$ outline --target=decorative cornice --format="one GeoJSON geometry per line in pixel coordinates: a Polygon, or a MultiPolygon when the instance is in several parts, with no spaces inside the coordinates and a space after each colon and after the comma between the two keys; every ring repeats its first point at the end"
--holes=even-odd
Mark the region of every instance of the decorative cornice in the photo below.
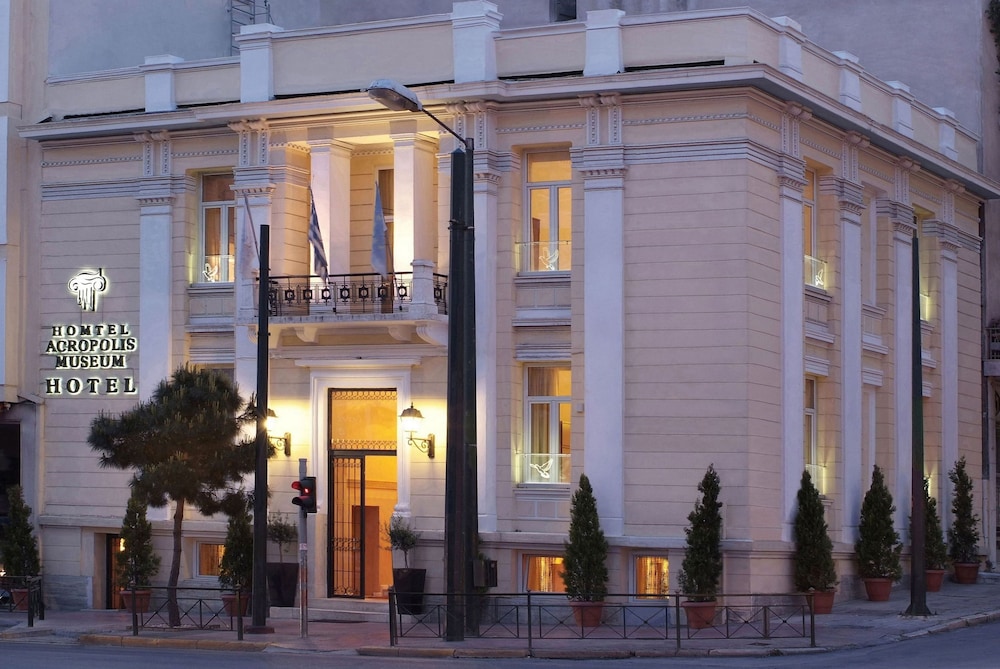
{"type": "Polygon", "coordinates": [[[841,207],[851,213],[860,215],[864,209],[863,188],[860,183],[853,182],[844,178],[826,175],[819,177],[819,189],[821,194],[834,196],[841,207]]]}
{"type": "Polygon", "coordinates": [[[912,222],[914,213],[912,208],[908,203],[904,203],[886,198],[878,198],[876,201],[876,215],[886,217],[891,220],[901,222],[908,226],[912,229],[914,227],[912,222]]]}

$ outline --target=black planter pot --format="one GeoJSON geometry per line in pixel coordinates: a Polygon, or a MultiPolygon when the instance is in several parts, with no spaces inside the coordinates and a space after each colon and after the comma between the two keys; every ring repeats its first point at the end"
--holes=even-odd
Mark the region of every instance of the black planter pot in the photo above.
{"type": "Polygon", "coordinates": [[[403,614],[416,615],[423,613],[423,598],[426,570],[413,568],[393,569],[393,579],[398,611],[403,614]]]}
{"type": "Polygon", "coordinates": [[[298,587],[298,563],[267,563],[268,598],[271,606],[286,607],[291,607],[295,605],[295,600],[298,587]]]}

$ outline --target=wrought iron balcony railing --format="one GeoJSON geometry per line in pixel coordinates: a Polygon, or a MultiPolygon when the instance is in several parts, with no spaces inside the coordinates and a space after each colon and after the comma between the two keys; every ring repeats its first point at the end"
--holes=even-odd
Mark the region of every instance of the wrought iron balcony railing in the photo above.
{"type": "Polygon", "coordinates": [[[447,314],[447,276],[439,274],[405,272],[383,276],[376,273],[329,275],[325,282],[320,276],[301,275],[275,276],[270,278],[269,301],[269,315],[276,317],[313,315],[326,313],[339,314],[381,314],[429,312],[447,314]]]}
{"type": "Polygon", "coordinates": [[[1000,326],[990,326],[985,329],[985,355],[987,360],[1000,360],[1000,326]]]}

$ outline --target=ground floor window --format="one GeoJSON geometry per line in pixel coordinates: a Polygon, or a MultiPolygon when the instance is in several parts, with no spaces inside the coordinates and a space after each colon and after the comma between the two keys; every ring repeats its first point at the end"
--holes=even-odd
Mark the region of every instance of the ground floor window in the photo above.
{"type": "Polygon", "coordinates": [[[548,555],[525,555],[523,559],[524,583],[525,590],[541,592],[553,592],[560,593],[565,592],[565,585],[562,577],[563,567],[563,557],[548,555]]]}
{"type": "Polygon", "coordinates": [[[669,592],[669,562],[666,556],[640,555],[635,557],[634,567],[635,571],[635,591],[637,598],[643,599],[665,597],[669,592]]]}
{"type": "Polygon", "coordinates": [[[198,557],[197,572],[198,576],[215,577],[219,576],[219,567],[221,562],[224,546],[223,544],[209,543],[199,543],[197,553],[198,557]]]}

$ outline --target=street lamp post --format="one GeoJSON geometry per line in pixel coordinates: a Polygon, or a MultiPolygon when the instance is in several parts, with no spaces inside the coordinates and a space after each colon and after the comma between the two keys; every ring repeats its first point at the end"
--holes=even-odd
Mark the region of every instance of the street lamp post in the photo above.
{"type": "Polygon", "coordinates": [[[366,90],[370,97],[389,109],[396,111],[422,112],[462,143],[462,147],[452,152],[450,238],[450,267],[448,289],[448,344],[447,437],[444,519],[445,523],[446,641],[462,641],[465,637],[465,631],[474,625],[474,617],[467,615],[465,598],[472,589],[472,559],[477,553],[478,523],[477,488],[475,284],[474,217],[473,213],[474,145],[472,138],[464,138],[426,109],[412,91],[394,81],[383,79],[373,82],[366,90]]]}

